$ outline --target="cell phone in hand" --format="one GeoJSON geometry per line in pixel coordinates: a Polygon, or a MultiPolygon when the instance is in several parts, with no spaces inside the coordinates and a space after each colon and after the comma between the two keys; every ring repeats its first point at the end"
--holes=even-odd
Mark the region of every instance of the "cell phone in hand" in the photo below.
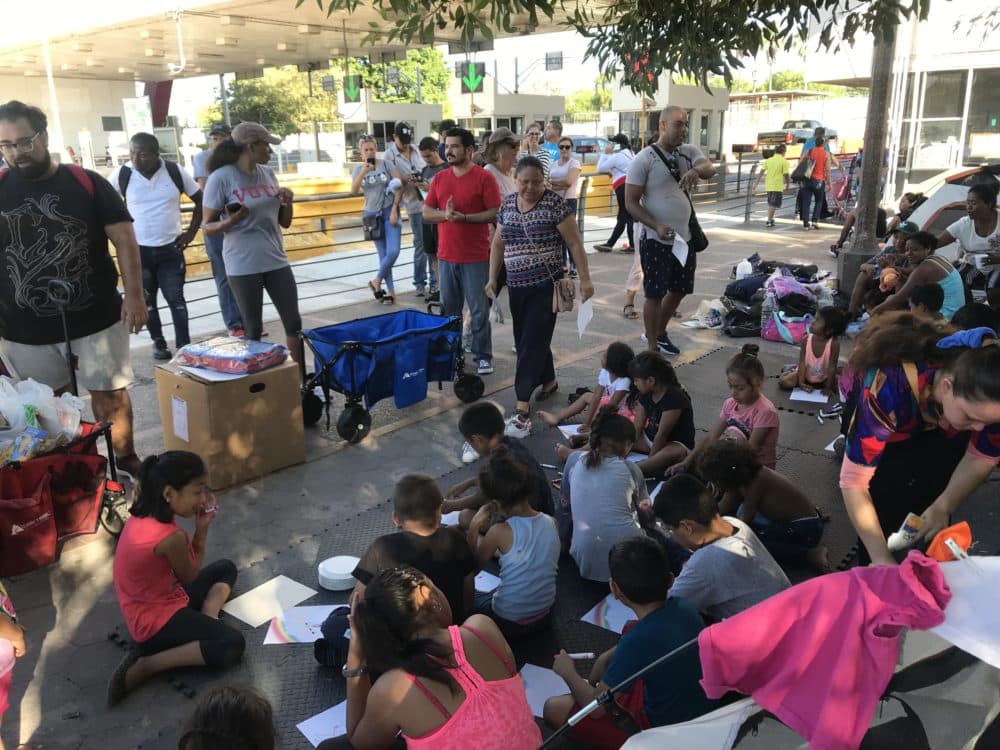
{"type": "Polygon", "coordinates": [[[376,159],[374,158],[369,158],[366,160],[369,165],[374,167],[376,163],[376,159]]]}
{"type": "Polygon", "coordinates": [[[241,209],[243,205],[239,202],[233,202],[226,204],[225,211],[231,215],[237,213],[241,209]]]}

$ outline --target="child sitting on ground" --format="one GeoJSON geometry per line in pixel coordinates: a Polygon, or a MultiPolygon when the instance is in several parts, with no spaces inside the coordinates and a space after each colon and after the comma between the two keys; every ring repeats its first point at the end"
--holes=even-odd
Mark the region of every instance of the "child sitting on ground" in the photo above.
{"type": "Polygon", "coordinates": [[[763,367],[750,345],[744,345],[743,351],[730,359],[725,370],[731,395],[723,404],[719,420],[708,435],[701,441],[682,463],[670,468],[670,473],[694,470],[701,455],[706,449],[721,438],[746,439],[757,453],[763,465],[773,469],[776,465],[776,449],[779,431],[779,416],[773,403],[760,392],[765,375],[763,367]]]}
{"type": "Polygon", "coordinates": [[[828,395],[837,394],[837,385],[838,363],[840,351],[840,338],[847,331],[848,319],[846,313],[832,306],[820,308],[810,326],[808,335],[801,341],[798,366],[780,376],[779,385],[784,391],[799,388],[805,391],[821,390],[828,395]]]}
{"type": "Polygon", "coordinates": [[[178,743],[178,750],[274,750],[277,746],[277,733],[273,718],[273,711],[268,699],[251,687],[215,686],[201,697],[178,743]]]}
{"type": "Polygon", "coordinates": [[[762,466],[756,454],[744,440],[722,440],[707,449],[699,462],[698,471],[702,478],[725,493],[718,507],[723,516],[735,516],[752,528],[766,548],[779,563],[806,563],[824,572],[830,570],[826,547],[820,544],[824,525],[821,515],[798,487],[778,472],[762,466]]]}
{"type": "Polygon", "coordinates": [[[679,596],[688,600],[712,620],[720,620],[738,613],[789,587],[790,582],[781,568],[747,524],[734,517],[720,515],[717,503],[708,488],[692,474],[682,474],[668,479],[656,497],[653,508],[655,516],[672,532],[675,539],[693,552],[670,589],[671,597],[679,596]]]}
{"type": "Polygon", "coordinates": [[[221,559],[203,567],[208,528],[219,513],[218,502],[207,486],[207,470],[200,456],[186,451],[171,451],[149,457],[142,463],[135,500],[116,547],[113,569],[114,587],[129,633],[137,645],[125,657],[110,679],[107,698],[108,706],[116,705],[130,691],[157,673],[181,667],[202,666],[220,670],[233,666],[241,660],[246,645],[242,633],[219,621],[220,611],[231,594],[238,572],[233,562],[221,559]],[[196,519],[193,539],[176,524],[175,516],[196,519]]]}
{"type": "MultiPolygon", "coordinates": [[[[601,654],[592,667],[588,681],[577,673],[575,664],[563,649],[556,657],[553,669],[568,685],[571,694],[548,698],[543,709],[544,721],[553,729],[560,726],[581,707],[651,662],[697,637],[705,625],[695,607],[683,598],[668,594],[673,579],[660,546],[645,536],[619,540],[609,551],[610,587],[613,596],[635,612],[639,620],[625,630],[617,646],[601,654]]],[[[699,684],[702,674],[696,648],[689,648],[646,674],[626,693],[617,697],[618,705],[628,708],[638,729],[662,726],[691,720],[715,709],[716,703],[706,697],[699,684]]],[[[604,750],[620,748],[629,737],[603,708],[598,708],[568,732],[573,741],[604,750]]]]}
{"type": "Polygon", "coordinates": [[[635,421],[636,442],[633,448],[635,452],[648,454],[648,458],[639,462],[638,466],[645,476],[661,477],[666,469],[684,460],[695,446],[695,435],[691,399],[679,381],[670,362],[660,353],[647,351],[639,354],[630,365],[630,374],[640,395],[637,401],[635,421]]]}
{"type": "MultiPolygon", "coordinates": [[[[23,628],[17,622],[15,610],[4,585],[0,582],[0,724],[9,707],[9,697],[13,676],[13,669],[16,661],[26,653],[26,645],[23,628]]],[[[5,748],[2,738],[0,738],[0,750],[5,748]]]]}
{"type": "MultiPolygon", "coordinates": [[[[604,582],[609,578],[608,553],[613,544],[623,538],[642,535],[637,515],[640,504],[650,505],[646,485],[641,471],[635,463],[626,460],[635,439],[635,427],[629,419],[613,412],[612,406],[606,406],[599,411],[589,436],[589,450],[572,453],[565,464],[561,498],[568,498],[572,525],[569,530],[571,538],[570,553],[576,562],[582,577],[589,580],[604,582]]],[[[566,528],[564,524],[560,529],[565,541],[566,528]]]]}
{"type": "MultiPolygon", "coordinates": [[[[459,419],[458,428],[463,437],[480,457],[487,456],[499,445],[505,445],[520,463],[528,467],[531,482],[526,499],[535,510],[551,516],[555,513],[549,481],[539,463],[519,439],[504,435],[504,420],[500,409],[492,402],[484,401],[467,406],[459,419]]],[[[478,478],[474,477],[449,488],[442,508],[443,512],[461,511],[460,524],[463,529],[467,528],[473,514],[488,500],[478,487],[478,478]],[[469,495],[464,494],[474,487],[476,492],[469,495]]]]}
{"type": "Polygon", "coordinates": [[[949,322],[941,312],[944,303],[945,295],[943,287],[938,282],[932,282],[914,287],[908,301],[909,307],[912,312],[930,319],[941,325],[945,325],[949,322]]]}
{"type": "Polygon", "coordinates": [[[565,409],[555,414],[545,411],[538,411],[537,416],[547,425],[556,426],[587,409],[578,434],[585,435],[590,429],[598,410],[610,405],[615,412],[633,419],[634,398],[630,398],[632,384],[629,375],[629,366],[635,357],[633,350],[624,342],[612,342],[602,357],[602,365],[595,390],[584,394],[565,409]]]}
{"type": "Polygon", "coordinates": [[[528,468],[518,460],[509,446],[500,445],[491,452],[480,472],[478,485],[489,501],[479,509],[468,526],[468,541],[480,566],[496,557],[499,561],[501,582],[492,593],[475,593],[474,612],[492,617],[507,638],[526,635],[546,627],[556,596],[556,580],[560,550],[560,545],[555,518],[534,509],[527,500],[531,492],[532,478],[528,468]],[[491,525],[482,538],[480,533],[499,512],[506,520],[491,525]]]}
{"type": "Polygon", "coordinates": [[[421,474],[405,475],[396,485],[393,497],[392,522],[400,531],[382,536],[375,540],[364,554],[353,572],[358,582],[355,596],[363,595],[364,588],[380,571],[405,565],[413,567],[427,575],[444,594],[451,608],[449,624],[462,622],[470,614],[477,564],[464,534],[457,527],[441,526],[442,494],[437,484],[431,477],[421,474]]]}

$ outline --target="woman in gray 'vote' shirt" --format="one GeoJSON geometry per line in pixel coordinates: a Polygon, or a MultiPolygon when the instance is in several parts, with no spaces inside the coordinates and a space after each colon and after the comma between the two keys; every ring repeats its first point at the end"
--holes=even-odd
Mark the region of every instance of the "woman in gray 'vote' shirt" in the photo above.
{"type": "Polygon", "coordinates": [[[240,310],[247,339],[260,340],[262,332],[263,289],[267,292],[279,315],[286,335],[286,343],[296,361],[302,362],[302,346],[299,336],[302,326],[295,279],[283,246],[281,229],[291,226],[294,194],[287,188],[280,187],[272,170],[266,166],[272,153],[271,145],[280,144],[280,138],[271,134],[259,123],[243,122],[234,127],[230,138],[223,141],[214,149],[208,165],[209,175],[204,190],[202,231],[207,235],[224,233],[223,258],[230,285],[240,310]]]}

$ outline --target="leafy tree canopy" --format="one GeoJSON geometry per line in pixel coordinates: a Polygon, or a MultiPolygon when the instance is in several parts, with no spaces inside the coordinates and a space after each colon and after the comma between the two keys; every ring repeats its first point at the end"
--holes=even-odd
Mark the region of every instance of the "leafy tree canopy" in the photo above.
{"type": "MultiPolygon", "coordinates": [[[[551,19],[559,11],[563,24],[588,38],[587,56],[597,60],[603,74],[610,76],[624,69],[626,85],[639,94],[655,94],[660,73],[667,71],[692,76],[705,87],[710,76],[717,75],[730,85],[743,59],[771,49],[786,49],[816,34],[818,45],[829,50],[851,44],[858,34],[869,33],[887,39],[900,20],[915,15],[925,20],[931,0],[773,0],[610,0],[595,4],[563,0],[313,0],[329,14],[342,10],[352,12],[363,3],[372,5],[389,25],[389,32],[382,32],[374,22],[366,43],[385,40],[431,45],[442,32],[457,33],[468,50],[476,39],[492,39],[495,28],[514,34],[515,26],[536,25],[540,17],[551,19]]],[[[296,0],[296,7],[308,0],[296,0]]]]}

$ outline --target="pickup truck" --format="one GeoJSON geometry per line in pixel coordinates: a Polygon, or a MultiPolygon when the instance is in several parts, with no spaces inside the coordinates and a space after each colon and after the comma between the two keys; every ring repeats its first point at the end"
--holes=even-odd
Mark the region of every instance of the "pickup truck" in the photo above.
{"type": "MultiPolygon", "coordinates": [[[[820,122],[813,120],[789,120],[784,123],[781,130],[758,133],[757,140],[758,147],[772,147],[780,144],[791,145],[797,143],[803,143],[812,137],[815,129],[822,126],[820,122]]],[[[826,127],[826,139],[829,141],[837,138],[837,131],[826,127]]]]}

